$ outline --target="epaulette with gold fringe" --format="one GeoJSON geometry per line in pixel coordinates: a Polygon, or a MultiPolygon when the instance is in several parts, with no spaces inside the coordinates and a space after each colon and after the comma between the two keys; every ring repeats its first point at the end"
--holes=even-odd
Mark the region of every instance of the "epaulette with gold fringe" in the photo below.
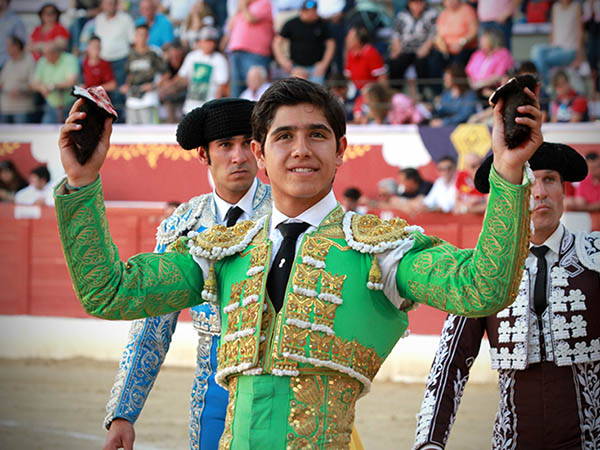
{"type": "Polygon", "coordinates": [[[351,248],[362,253],[368,253],[375,254],[380,253],[406,245],[409,240],[412,246],[411,232],[415,231],[423,231],[421,227],[415,226],[409,226],[405,220],[400,218],[393,218],[389,220],[384,220],[372,214],[362,215],[350,212],[344,216],[343,223],[343,228],[346,240],[351,248]]]}
{"type": "MultiPolygon", "coordinates": [[[[343,222],[344,235],[349,246],[358,252],[376,255],[387,251],[399,249],[403,254],[413,246],[414,237],[410,234],[414,231],[422,231],[422,227],[414,226],[409,226],[405,220],[400,218],[393,218],[389,220],[383,220],[374,215],[360,215],[349,211],[344,217],[343,222]]],[[[367,288],[373,290],[383,290],[384,286],[378,259],[374,256],[368,276],[367,288]]]]}
{"type": "Polygon", "coordinates": [[[266,215],[256,221],[245,220],[231,227],[226,227],[222,225],[216,225],[200,233],[193,232],[188,235],[191,239],[188,242],[189,252],[194,256],[216,261],[244,250],[248,246],[255,236],[264,226],[266,219],[266,215]]]}

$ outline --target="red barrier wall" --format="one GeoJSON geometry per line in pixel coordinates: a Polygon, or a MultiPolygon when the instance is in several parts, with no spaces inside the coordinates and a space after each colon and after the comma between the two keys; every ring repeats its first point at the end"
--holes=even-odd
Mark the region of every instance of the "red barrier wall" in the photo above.
{"type": "MultiPolygon", "coordinates": [[[[42,206],[40,219],[15,219],[13,205],[0,204],[0,265],[4,270],[0,270],[0,315],[21,314],[40,316],[86,317],[74,294],[60,245],[54,209],[42,206]]],[[[111,233],[123,260],[137,253],[153,250],[155,230],[161,218],[162,210],[152,209],[106,208],[111,233]]],[[[421,225],[427,234],[435,235],[460,247],[474,247],[482,222],[482,216],[470,215],[457,216],[438,213],[427,213],[409,217],[409,223],[421,225]]],[[[446,314],[424,305],[410,312],[410,331],[415,334],[439,334],[446,314]]],[[[600,214],[594,214],[594,229],[600,229],[600,214]]],[[[189,313],[184,312],[181,319],[189,321],[189,313]]]]}

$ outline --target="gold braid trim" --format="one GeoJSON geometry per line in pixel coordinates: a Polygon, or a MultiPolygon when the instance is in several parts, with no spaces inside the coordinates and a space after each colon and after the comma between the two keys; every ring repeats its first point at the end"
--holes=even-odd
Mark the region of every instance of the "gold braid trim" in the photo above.
{"type": "Polygon", "coordinates": [[[235,410],[235,404],[237,399],[238,377],[233,377],[230,382],[228,386],[229,392],[229,397],[225,420],[224,431],[219,443],[219,450],[230,450],[233,438],[233,434],[232,430],[234,414],[235,410]]]}
{"type": "Polygon", "coordinates": [[[405,220],[400,218],[393,218],[389,220],[383,220],[373,214],[361,215],[350,212],[345,215],[343,221],[343,229],[348,245],[355,250],[361,253],[381,253],[385,251],[403,246],[410,248],[412,242],[411,231],[420,230],[420,227],[409,226],[405,220]]]}
{"type": "Polygon", "coordinates": [[[248,220],[242,221],[231,227],[226,227],[222,225],[216,225],[203,232],[198,234],[191,239],[190,252],[193,256],[202,257],[214,260],[218,260],[242,251],[247,248],[254,238],[262,229],[266,220],[266,215],[255,222],[248,220]]]}
{"type": "Polygon", "coordinates": [[[290,401],[290,411],[288,419],[291,431],[287,434],[288,442],[287,449],[327,449],[336,450],[347,449],[350,443],[355,411],[355,405],[360,393],[361,387],[359,382],[343,375],[322,376],[318,375],[301,375],[290,379],[293,396],[290,401]]]}

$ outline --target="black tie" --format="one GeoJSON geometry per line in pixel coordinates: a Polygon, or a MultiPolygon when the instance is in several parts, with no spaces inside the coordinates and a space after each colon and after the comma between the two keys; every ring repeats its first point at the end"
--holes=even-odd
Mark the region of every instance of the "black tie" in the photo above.
{"type": "Polygon", "coordinates": [[[534,308],[537,315],[541,316],[545,309],[547,304],[547,265],[545,255],[549,249],[546,245],[538,247],[533,247],[529,250],[537,257],[537,273],[534,288],[534,308]]]}
{"type": "Polygon", "coordinates": [[[281,309],[295,253],[296,242],[299,235],[303,233],[310,225],[304,222],[297,222],[295,223],[282,223],[277,226],[283,237],[281,245],[273,261],[273,264],[269,273],[267,281],[267,290],[272,303],[277,312],[281,309]]]}
{"type": "Polygon", "coordinates": [[[226,226],[229,227],[235,225],[240,216],[244,213],[243,209],[237,206],[232,206],[234,207],[230,207],[225,216],[226,226]]]}

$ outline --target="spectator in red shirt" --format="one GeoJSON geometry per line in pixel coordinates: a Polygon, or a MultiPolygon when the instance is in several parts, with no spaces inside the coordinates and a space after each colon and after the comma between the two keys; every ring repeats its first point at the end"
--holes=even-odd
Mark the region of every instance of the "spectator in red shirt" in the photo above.
{"type": "Polygon", "coordinates": [[[591,152],[586,155],[586,160],[588,167],[588,174],[586,178],[578,184],[575,190],[575,196],[572,205],[569,209],[583,211],[600,211],[600,155],[596,152],[591,152]]]}
{"type": "Polygon", "coordinates": [[[83,62],[82,72],[85,87],[97,86],[101,86],[107,91],[115,90],[117,86],[114,74],[111,66],[109,62],[100,58],[101,46],[100,38],[96,36],[92,36],[89,41],[86,51],[86,56],[83,62]]]}
{"type": "Polygon", "coordinates": [[[588,120],[588,110],[586,98],[575,91],[571,85],[568,77],[565,71],[559,70],[554,75],[552,79],[552,85],[556,94],[556,98],[550,103],[550,122],[580,122],[588,120]]]}
{"type": "Polygon", "coordinates": [[[475,153],[469,153],[464,156],[464,169],[457,173],[456,182],[456,200],[454,210],[454,214],[463,214],[467,213],[484,214],[487,201],[487,195],[483,194],[476,189],[474,183],[475,174],[481,163],[481,157],[475,153]]]}
{"type": "Polygon", "coordinates": [[[33,56],[36,61],[41,57],[45,43],[53,41],[62,51],[66,50],[70,34],[66,28],[59,23],[60,11],[53,3],[45,3],[38,12],[41,22],[33,31],[30,37],[30,47],[33,56]]]}
{"type": "Polygon", "coordinates": [[[381,55],[374,46],[369,43],[369,37],[367,29],[363,27],[352,26],[349,30],[346,36],[346,59],[345,74],[354,84],[358,92],[369,82],[387,80],[387,69],[381,55]]]}

